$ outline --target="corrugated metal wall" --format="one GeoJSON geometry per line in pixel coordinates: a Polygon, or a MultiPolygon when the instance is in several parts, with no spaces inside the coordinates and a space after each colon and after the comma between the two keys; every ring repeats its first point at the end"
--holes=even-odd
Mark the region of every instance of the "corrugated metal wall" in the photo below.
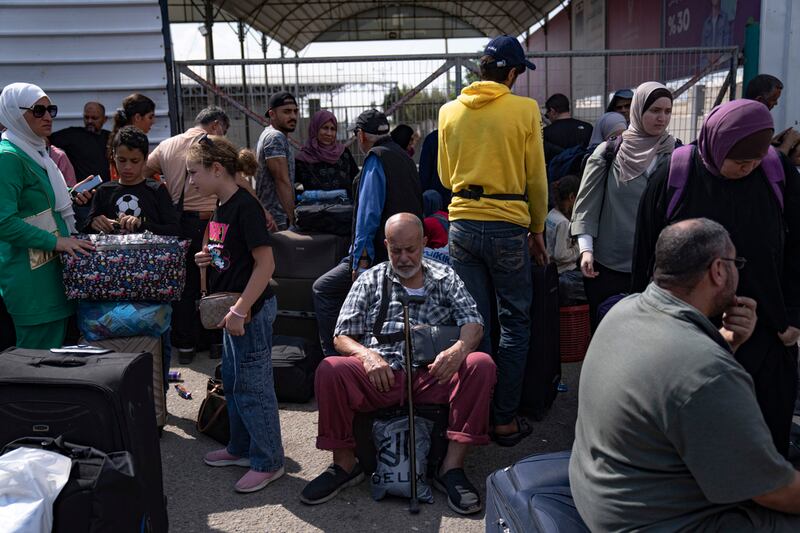
{"type": "MultiPolygon", "coordinates": [[[[59,107],[59,114],[54,125],[54,131],[70,126],[83,124],[82,113],[84,103],[93,99],[104,104],[110,117],[124,97],[134,92],[145,94],[155,102],[157,119],[148,136],[153,144],[170,136],[170,128],[162,13],[158,0],[0,0],[0,87],[12,82],[27,82],[39,85],[59,107]]],[[[105,127],[110,130],[113,124],[110,118],[105,127]]]]}

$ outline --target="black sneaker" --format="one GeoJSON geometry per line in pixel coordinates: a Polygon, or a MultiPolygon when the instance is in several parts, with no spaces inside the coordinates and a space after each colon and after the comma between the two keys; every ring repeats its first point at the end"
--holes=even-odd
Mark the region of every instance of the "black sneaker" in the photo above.
{"type": "Polygon", "coordinates": [[[364,480],[364,473],[360,464],[356,463],[352,471],[348,473],[342,468],[335,464],[331,464],[326,471],[321,474],[307,484],[300,495],[300,500],[304,503],[312,505],[324,503],[328,501],[334,497],[343,489],[354,486],[360,483],[364,480]]]}
{"type": "Polygon", "coordinates": [[[446,494],[448,498],[448,506],[457,513],[465,515],[477,513],[482,510],[482,506],[479,493],[466,476],[463,469],[459,468],[455,468],[447,471],[444,475],[437,475],[433,478],[432,482],[435,488],[446,494]]]}
{"type": "Polygon", "coordinates": [[[186,365],[191,364],[195,356],[195,350],[192,348],[186,349],[182,349],[178,348],[178,357],[180,365],[186,365]]]}

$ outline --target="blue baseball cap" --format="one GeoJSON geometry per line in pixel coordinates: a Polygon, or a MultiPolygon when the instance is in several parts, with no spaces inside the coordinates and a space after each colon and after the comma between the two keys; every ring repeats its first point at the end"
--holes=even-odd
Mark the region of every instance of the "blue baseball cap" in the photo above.
{"type": "Polygon", "coordinates": [[[525,58],[525,53],[522,47],[516,38],[507,35],[504,35],[493,38],[485,47],[484,54],[493,57],[498,67],[515,66],[521,66],[529,68],[531,70],[535,70],[536,66],[525,58]]]}

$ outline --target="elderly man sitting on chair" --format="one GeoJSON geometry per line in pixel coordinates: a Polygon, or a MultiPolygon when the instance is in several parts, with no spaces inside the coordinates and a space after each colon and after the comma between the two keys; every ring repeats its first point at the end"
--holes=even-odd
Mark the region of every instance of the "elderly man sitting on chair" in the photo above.
{"type": "Polygon", "coordinates": [[[424,303],[409,303],[410,324],[455,325],[460,326],[460,339],[437,355],[433,363],[412,373],[414,401],[422,403],[449,403],[448,451],[433,482],[434,486],[447,494],[449,507],[460,514],[478,513],[482,508],[478,492],[464,474],[463,463],[469,445],[487,445],[491,396],[496,377],[496,366],[489,355],[475,350],[483,336],[482,319],[475,302],[451,267],[423,259],[422,254],[426,243],[420,218],[408,213],[400,213],[390,217],[385,226],[386,244],[390,259],[360,275],[350,291],[340,313],[335,332],[335,348],[344,356],[326,357],[317,369],[315,386],[319,409],[319,431],[317,448],[333,451],[333,464],[304,488],[300,499],[307,504],[318,504],[329,500],[344,488],[356,485],[365,478],[354,452],[353,421],[354,412],[367,412],[400,404],[406,390],[403,351],[403,342],[396,339],[403,329],[401,294],[424,296],[424,303]],[[390,299],[381,313],[383,295],[390,299]]]}

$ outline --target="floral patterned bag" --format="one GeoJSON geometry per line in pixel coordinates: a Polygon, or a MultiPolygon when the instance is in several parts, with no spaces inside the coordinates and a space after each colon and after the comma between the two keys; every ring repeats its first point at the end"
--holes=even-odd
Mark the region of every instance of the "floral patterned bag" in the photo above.
{"type": "Polygon", "coordinates": [[[179,300],[185,284],[185,263],[189,240],[182,240],[177,237],[159,236],[147,232],[139,234],[115,235],[102,234],[92,235],[76,235],[77,238],[91,240],[96,250],[86,255],[78,254],[76,258],[66,253],[61,254],[63,266],[63,278],[67,297],[71,299],[88,300],[158,301],[163,302],[179,300]]]}

